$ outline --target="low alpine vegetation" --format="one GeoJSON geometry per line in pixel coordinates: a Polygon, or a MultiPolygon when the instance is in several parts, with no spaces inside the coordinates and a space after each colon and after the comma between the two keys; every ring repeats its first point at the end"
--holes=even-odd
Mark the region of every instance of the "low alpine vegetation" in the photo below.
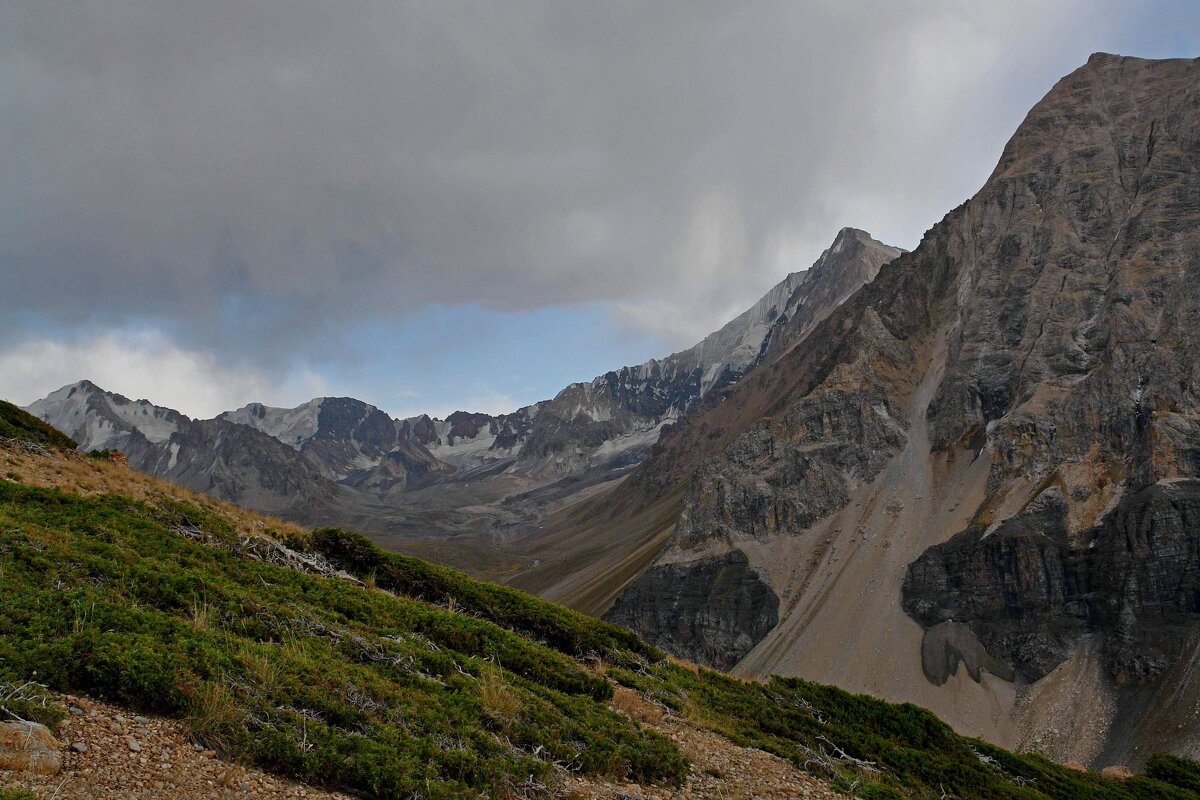
{"type": "MultiPolygon", "coordinates": [[[[0,487],[0,592],[7,608],[0,618],[0,683],[17,684],[33,677],[55,689],[91,693],[135,708],[183,717],[194,739],[228,756],[310,782],[342,787],[380,798],[501,796],[550,782],[555,764],[622,779],[678,784],[686,773],[686,761],[670,741],[633,723],[606,706],[612,687],[568,654],[531,638],[553,619],[574,621],[580,630],[551,632],[556,642],[612,648],[624,632],[524,596],[478,609],[460,601],[461,613],[335,577],[313,575],[267,561],[221,517],[166,497],[157,505],[110,494],[89,498],[2,481],[0,487]]],[[[469,598],[491,596],[467,578],[444,573],[441,588],[469,598]]]]}
{"type": "Polygon", "coordinates": [[[1065,767],[1035,755],[1011,753],[982,741],[961,737],[928,710],[909,704],[891,704],[800,679],[775,677],[765,682],[748,682],[711,670],[661,662],[635,671],[618,667],[606,671],[612,679],[641,693],[647,701],[678,712],[742,745],[759,748],[789,760],[852,795],[866,800],[911,798],[977,798],[991,800],[1119,800],[1194,800],[1200,781],[1200,764],[1160,754],[1151,758],[1146,774],[1121,781],[1065,767]]]}

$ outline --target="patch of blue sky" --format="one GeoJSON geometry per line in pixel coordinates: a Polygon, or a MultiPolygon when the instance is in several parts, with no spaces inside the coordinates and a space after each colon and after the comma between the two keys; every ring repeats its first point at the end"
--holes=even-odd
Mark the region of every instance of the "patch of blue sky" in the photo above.
{"type": "Polygon", "coordinates": [[[585,381],[610,370],[668,354],[669,347],[654,337],[632,333],[615,323],[606,304],[597,303],[512,312],[493,311],[474,305],[431,305],[393,321],[377,320],[356,324],[342,334],[342,357],[324,357],[312,365],[332,385],[348,387],[360,398],[400,417],[424,412],[439,416],[454,410],[505,412],[553,396],[570,382],[585,381]]]}

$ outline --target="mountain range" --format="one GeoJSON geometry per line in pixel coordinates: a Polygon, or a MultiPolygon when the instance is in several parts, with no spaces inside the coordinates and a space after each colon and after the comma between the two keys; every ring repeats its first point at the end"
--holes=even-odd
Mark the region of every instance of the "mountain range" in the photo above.
{"type": "Polygon", "coordinates": [[[344,522],[373,531],[378,541],[463,565],[623,625],[672,654],[748,676],[797,676],[931,709],[962,733],[1084,764],[1139,763],[1155,749],[1200,756],[1200,378],[1190,354],[1200,338],[1200,59],[1148,60],[1099,53],[1052,88],[1018,127],[982,189],[931,228],[914,251],[903,253],[846,228],[810,271],[789,276],[758,304],[688,351],[571,385],[553,399],[498,417],[476,414],[396,420],[360,401],[325,398],[288,411],[255,405],[200,421],[82,383],[62,388],[29,409],[88,448],[120,448],[135,466],[197,489],[296,519],[344,522]]]}

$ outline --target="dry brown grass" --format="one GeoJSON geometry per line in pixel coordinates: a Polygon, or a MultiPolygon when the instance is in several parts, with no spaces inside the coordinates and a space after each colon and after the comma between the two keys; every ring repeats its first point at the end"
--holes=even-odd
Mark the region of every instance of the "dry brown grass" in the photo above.
{"type": "Polygon", "coordinates": [[[484,714],[495,723],[505,724],[514,720],[520,715],[521,709],[520,700],[499,669],[492,668],[483,671],[478,680],[478,688],[480,701],[484,714]]]}
{"type": "Polygon", "coordinates": [[[675,656],[667,653],[666,656],[669,663],[681,667],[690,671],[694,674],[699,674],[700,666],[693,662],[675,656]]]}
{"type": "Polygon", "coordinates": [[[628,688],[616,686],[610,705],[616,710],[625,714],[635,721],[652,725],[661,721],[665,714],[665,710],[659,705],[649,700],[639,693],[628,688]]]}
{"type": "Polygon", "coordinates": [[[280,666],[268,653],[260,649],[245,648],[239,654],[239,660],[245,668],[247,674],[259,690],[268,694],[272,693],[279,683],[282,673],[280,666]]]}
{"type": "Polygon", "coordinates": [[[714,712],[691,700],[686,700],[682,709],[682,716],[697,727],[718,731],[723,731],[727,728],[726,720],[714,712]]]}
{"type": "Polygon", "coordinates": [[[218,621],[216,610],[206,600],[197,597],[190,601],[188,609],[188,619],[196,629],[204,631],[214,630],[218,621]]]}
{"type": "Polygon", "coordinates": [[[242,714],[235,699],[229,690],[220,681],[206,681],[201,684],[192,697],[185,723],[191,739],[219,753],[226,753],[230,750],[235,736],[242,726],[242,714]]]}
{"type": "MultiPolygon", "coordinates": [[[[668,662],[676,666],[686,669],[694,674],[699,675],[701,669],[713,669],[688,660],[677,657],[669,653],[666,653],[666,658],[668,662]]],[[[725,677],[742,683],[753,684],[761,684],[769,680],[769,677],[741,675],[730,672],[724,672],[725,677]]]]}
{"type": "Polygon", "coordinates": [[[305,538],[309,532],[306,528],[274,517],[238,507],[173,483],[138,471],[128,466],[104,460],[87,458],[78,454],[53,452],[47,455],[33,453],[8,445],[0,444],[6,466],[5,474],[9,479],[32,486],[56,488],[76,495],[91,496],[107,493],[115,493],[152,503],[164,499],[183,501],[223,517],[237,529],[248,533],[271,534],[274,538],[287,537],[305,538]]]}

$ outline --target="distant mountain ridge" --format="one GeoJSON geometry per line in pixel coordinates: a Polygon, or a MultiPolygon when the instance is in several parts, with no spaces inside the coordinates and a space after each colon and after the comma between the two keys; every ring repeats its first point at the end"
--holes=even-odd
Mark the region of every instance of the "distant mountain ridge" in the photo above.
{"type": "Polygon", "coordinates": [[[345,519],[383,533],[457,531],[530,525],[540,516],[512,497],[535,491],[542,505],[556,502],[587,486],[622,475],[641,460],[666,426],[684,416],[708,394],[735,382],[772,350],[804,332],[864,284],[901,251],[878,242],[862,231],[845,227],[811,269],[788,275],[750,308],[690,349],[566,386],[556,397],[501,415],[457,411],[443,420],[424,415],[397,420],[373,405],[351,398],[317,398],[289,410],[252,403],[209,420],[193,420],[174,410],[108,392],[86,380],[59,389],[28,407],[30,412],[75,438],[83,449],[121,449],[135,467],[235,502],[299,519],[345,519]],[[483,516],[459,509],[499,503],[508,498],[507,506],[483,516]]]}

